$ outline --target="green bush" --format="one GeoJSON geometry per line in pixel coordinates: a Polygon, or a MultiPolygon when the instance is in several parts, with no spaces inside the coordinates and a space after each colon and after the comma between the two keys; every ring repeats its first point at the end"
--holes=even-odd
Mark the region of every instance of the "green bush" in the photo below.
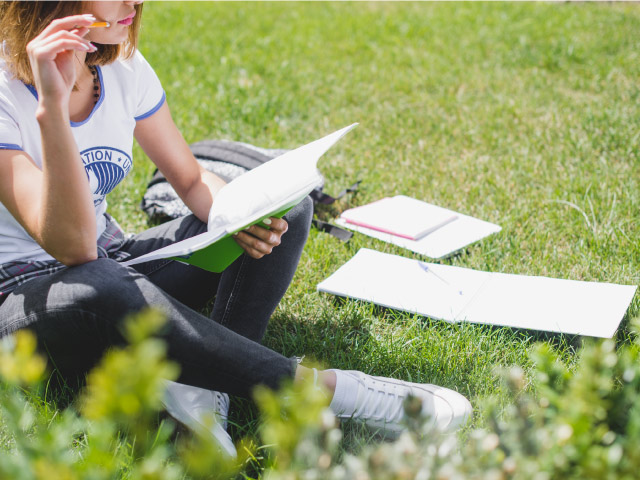
{"type": "Polygon", "coordinates": [[[152,335],[165,323],[158,313],[149,311],[129,321],[126,326],[126,338],[130,343],[128,347],[107,352],[100,365],[88,375],[86,387],[75,403],[62,411],[52,410],[37,404],[45,370],[45,361],[35,353],[36,341],[26,330],[6,339],[0,348],[0,413],[3,423],[4,448],[0,449],[0,478],[16,480],[69,480],[82,479],[101,480],[121,478],[147,480],[171,480],[184,478],[192,469],[198,479],[203,462],[193,458],[192,452],[206,452],[207,479],[215,470],[228,478],[237,468],[218,453],[210,438],[175,439],[175,426],[172,422],[158,419],[165,379],[176,379],[178,368],[166,359],[166,345],[152,335]]]}
{"type": "Polygon", "coordinates": [[[87,386],[74,404],[59,411],[41,400],[46,363],[35,351],[35,340],[27,331],[5,339],[0,346],[0,412],[2,416],[2,447],[0,451],[0,478],[20,480],[116,479],[249,478],[257,468],[266,479],[447,479],[470,478],[505,479],[607,479],[636,478],[640,467],[640,406],[637,400],[640,388],[640,343],[636,341],[617,348],[612,340],[590,342],[582,350],[576,368],[570,371],[547,344],[540,344],[530,353],[534,364],[530,379],[518,367],[501,373],[514,401],[505,408],[492,401],[475,409],[484,428],[469,429],[460,435],[439,436],[426,431],[415,398],[406,403],[408,431],[393,442],[376,442],[350,454],[342,446],[342,432],[327,407],[327,396],[310,384],[290,385],[278,393],[263,389],[256,391],[256,400],[262,416],[261,434],[263,446],[256,450],[249,442],[239,445],[240,458],[232,462],[219,453],[211,439],[176,434],[175,424],[160,416],[164,379],[176,379],[177,367],[166,359],[166,345],[152,335],[163,323],[158,313],[148,312],[127,322],[129,347],[109,352],[87,379],[87,386]]]}

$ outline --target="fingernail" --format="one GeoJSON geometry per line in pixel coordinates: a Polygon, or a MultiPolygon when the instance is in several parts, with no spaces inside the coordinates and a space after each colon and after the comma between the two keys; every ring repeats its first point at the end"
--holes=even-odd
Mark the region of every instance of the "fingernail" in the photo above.
{"type": "Polygon", "coordinates": [[[263,220],[263,223],[267,225],[271,225],[272,224],[272,220],[269,218],[267,218],[263,220]]]}
{"type": "Polygon", "coordinates": [[[83,17],[90,21],[96,21],[96,17],[94,15],[90,14],[84,14],[83,17]]]}
{"type": "Polygon", "coordinates": [[[97,48],[93,43],[89,42],[90,47],[91,47],[90,51],[94,52],[97,51],[97,48]]]}

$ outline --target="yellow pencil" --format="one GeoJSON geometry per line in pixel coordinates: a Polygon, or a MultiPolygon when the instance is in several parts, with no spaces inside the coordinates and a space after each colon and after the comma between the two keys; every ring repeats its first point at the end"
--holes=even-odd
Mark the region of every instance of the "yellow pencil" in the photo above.
{"type": "Polygon", "coordinates": [[[97,21],[88,26],[87,28],[97,28],[110,27],[110,23],[105,21],[97,21]]]}

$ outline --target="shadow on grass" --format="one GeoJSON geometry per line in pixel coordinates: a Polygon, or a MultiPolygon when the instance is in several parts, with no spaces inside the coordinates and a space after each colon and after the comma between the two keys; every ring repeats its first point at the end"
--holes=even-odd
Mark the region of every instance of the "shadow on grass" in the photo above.
{"type": "MultiPolygon", "coordinates": [[[[412,315],[400,310],[388,307],[371,304],[369,308],[372,315],[379,318],[388,318],[397,319],[416,318],[420,320],[425,326],[429,327],[436,324],[466,326],[469,328],[481,329],[487,332],[494,333],[505,333],[514,338],[529,343],[545,342],[549,343],[552,347],[563,350],[569,348],[575,353],[581,348],[585,340],[591,337],[538,330],[473,323],[463,321],[454,323],[421,315],[412,315]]],[[[333,305],[338,309],[346,306],[351,302],[368,303],[343,297],[331,296],[333,305]]],[[[628,319],[626,315],[618,331],[618,335],[622,332],[624,327],[628,324],[628,319]]]]}

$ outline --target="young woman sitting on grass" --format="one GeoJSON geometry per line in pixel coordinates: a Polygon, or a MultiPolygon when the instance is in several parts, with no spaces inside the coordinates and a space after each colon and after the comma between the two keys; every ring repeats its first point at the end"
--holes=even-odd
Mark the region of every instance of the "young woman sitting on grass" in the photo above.
{"type": "Polygon", "coordinates": [[[249,397],[257,384],[277,388],[284,379],[313,376],[332,396],[331,408],[339,418],[350,418],[392,433],[402,430],[402,401],[410,392],[423,399],[423,410],[438,431],[452,431],[467,420],[472,408],[463,396],[446,388],[370,376],[358,371],[311,370],[260,344],[268,321],[291,281],[309,231],[313,205],[307,198],[283,219],[270,218],[269,228],[253,226],[234,237],[245,253],[220,275],[168,259],[129,267],[123,266],[121,261],[206,231],[209,210],[224,182],[198,165],[172,119],[161,84],[150,65],[136,49],[143,2],[26,2],[3,2],[0,6],[0,35],[3,40],[0,75],[0,336],[25,328],[33,330],[55,369],[65,378],[82,378],[109,347],[123,343],[118,325],[125,316],[151,306],[164,311],[169,321],[163,336],[168,346],[168,355],[181,366],[180,383],[169,383],[165,403],[172,416],[196,429],[208,412],[217,412],[221,421],[210,430],[231,455],[235,449],[224,428],[229,394],[249,397]],[[193,214],[127,237],[106,210],[106,196],[132,169],[132,146],[134,137],[154,164],[161,170],[193,214]],[[211,317],[197,313],[214,297],[211,317]]]}

